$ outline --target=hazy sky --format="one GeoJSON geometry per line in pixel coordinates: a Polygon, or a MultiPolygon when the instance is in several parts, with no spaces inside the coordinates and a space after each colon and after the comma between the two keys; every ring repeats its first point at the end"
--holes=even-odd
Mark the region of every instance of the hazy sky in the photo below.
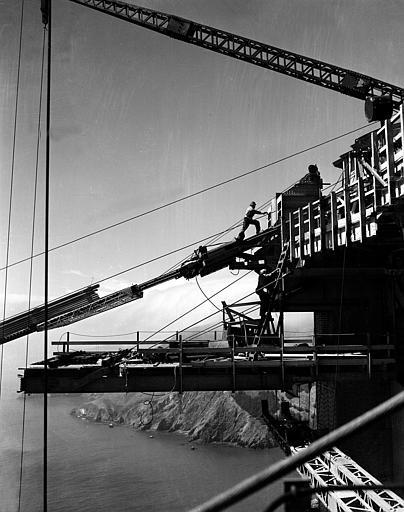
{"type": "MultiPolygon", "coordinates": [[[[253,169],[366,124],[361,101],[174,40],[64,0],[53,0],[53,43],[51,111],[52,128],[50,179],[50,247],[56,246],[253,169]]],[[[142,0],[141,5],[171,13],[357,71],[400,86],[404,83],[403,1],[364,0],[142,0]]],[[[354,135],[178,204],[50,253],[50,297],[57,297],[225,229],[240,219],[251,199],[261,205],[303,175],[309,163],[317,163],[326,182],[334,182],[339,174],[331,163],[353,143],[354,135]]],[[[9,264],[30,255],[42,38],[43,32],[38,0],[25,0],[13,191],[9,264]]],[[[5,265],[21,4],[21,0],[1,0],[0,54],[1,266],[5,265]]],[[[75,333],[104,335],[158,328],[204,299],[194,280],[177,282],[147,292],[142,300],[70,327],[75,333]]],[[[9,268],[6,316],[28,308],[29,263],[9,268]]],[[[140,268],[103,284],[104,293],[156,276],[189,254],[189,250],[140,268]]],[[[41,138],[35,252],[43,251],[44,165],[44,137],[41,138]]],[[[43,303],[43,258],[34,260],[33,303],[43,303]]],[[[200,280],[205,293],[213,293],[235,277],[227,271],[200,280]]],[[[254,280],[216,298],[217,305],[222,300],[234,300],[256,287],[254,280]]],[[[23,339],[6,346],[6,360],[22,353],[23,339]]],[[[32,350],[41,345],[42,335],[31,335],[32,350]]],[[[0,296],[4,296],[4,271],[0,272],[0,296]]],[[[58,339],[67,329],[51,333],[51,340],[58,339]]],[[[179,328],[195,320],[194,316],[172,327],[179,328]]],[[[197,316],[215,311],[209,304],[197,316]]]]}

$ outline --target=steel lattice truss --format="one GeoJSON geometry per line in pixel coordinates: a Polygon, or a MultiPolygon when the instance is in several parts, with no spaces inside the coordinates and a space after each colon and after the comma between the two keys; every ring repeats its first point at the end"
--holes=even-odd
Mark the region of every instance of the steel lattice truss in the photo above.
{"type": "MultiPolygon", "coordinates": [[[[49,329],[61,327],[72,323],[120,306],[142,297],[142,293],[137,291],[134,287],[129,287],[93,301],[89,304],[52,318],[48,321],[47,326],[49,329]]],[[[41,331],[45,329],[45,323],[41,323],[36,326],[36,331],[41,331]]]]}
{"type": "MultiPolygon", "coordinates": [[[[324,455],[325,459],[330,462],[330,466],[331,470],[340,481],[347,485],[352,484],[365,485],[380,484],[380,481],[375,478],[337,448],[335,447],[324,455]]],[[[376,511],[391,511],[404,510],[404,501],[395,493],[387,489],[381,490],[372,490],[361,493],[365,501],[376,511]]]]}
{"type": "MultiPolygon", "coordinates": [[[[301,475],[310,478],[311,487],[343,485],[380,485],[380,482],[337,448],[333,449],[306,463],[298,470],[301,475]]],[[[317,494],[318,498],[325,507],[336,512],[391,512],[404,510],[404,501],[396,494],[389,490],[370,490],[368,491],[336,491],[317,494]]]]}
{"type": "Polygon", "coordinates": [[[396,107],[404,101],[404,89],[363,74],[307,57],[221,30],[168,14],[121,2],[110,0],[70,0],[75,2],[177,39],[238,59],[308,82],[360,99],[390,95],[396,107]]]}

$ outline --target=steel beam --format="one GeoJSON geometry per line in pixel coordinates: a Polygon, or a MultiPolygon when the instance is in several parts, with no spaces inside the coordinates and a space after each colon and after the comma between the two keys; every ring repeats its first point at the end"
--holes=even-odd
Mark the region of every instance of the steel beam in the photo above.
{"type": "MultiPolygon", "coordinates": [[[[345,357],[341,360],[335,357],[324,357],[314,361],[306,360],[302,361],[284,360],[281,365],[279,360],[269,361],[224,361],[195,364],[161,364],[124,365],[112,367],[102,367],[94,365],[47,368],[47,389],[49,393],[98,393],[159,391],[163,392],[232,390],[263,390],[288,388],[297,383],[306,383],[318,380],[334,381],[336,364],[339,369],[339,378],[348,381],[368,380],[366,358],[345,357]]],[[[30,393],[43,393],[45,378],[43,366],[33,366],[24,370],[19,391],[30,393]]],[[[372,379],[388,379],[394,375],[394,360],[382,360],[373,366],[372,379]]]]}

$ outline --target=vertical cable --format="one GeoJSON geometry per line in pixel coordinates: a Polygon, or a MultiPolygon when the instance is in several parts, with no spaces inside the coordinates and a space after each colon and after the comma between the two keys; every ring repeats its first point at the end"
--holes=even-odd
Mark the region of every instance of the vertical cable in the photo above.
{"type": "MultiPolygon", "coordinates": [[[[46,30],[44,26],[43,33],[42,47],[41,68],[40,88],[39,97],[39,108],[37,128],[37,143],[36,152],[35,173],[33,202],[33,211],[31,237],[31,250],[28,304],[28,309],[30,312],[31,304],[33,267],[34,247],[35,233],[36,211],[37,193],[39,158],[39,154],[41,131],[41,118],[42,108],[43,86],[44,67],[45,39],[46,30]]],[[[20,465],[19,482],[18,505],[18,512],[20,512],[21,508],[22,487],[23,475],[24,448],[25,432],[26,406],[26,393],[24,393],[23,401],[22,422],[21,442],[20,465]]],[[[25,369],[28,365],[29,334],[28,334],[26,339],[25,356],[25,369]]]]}
{"type": "MultiPolygon", "coordinates": [[[[17,122],[18,106],[20,82],[21,55],[22,51],[22,36],[24,12],[24,0],[22,0],[21,9],[19,44],[18,56],[17,77],[14,119],[13,137],[12,158],[9,201],[8,222],[8,230],[6,248],[6,267],[4,289],[3,320],[3,327],[2,338],[4,338],[4,322],[6,313],[8,276],[8,267],[10,243],[11,223],[13,193],[15,158],[16,140],[17,122]]],[[[0,396],[1,398],[2,386],[3,367],[4,353],[4,344],[2,344],[0,354],[0,396]]]]}
{"type": "Polygon", "coordinates": [[[46,154],[45,177],[45,215],[44,238],[44,310],[44,323],[45,327],[44,332],[44,367],[43,424],[44,422],[43,431],[43,512],[47,512],[47,466],[48,446],[47,437],[48,415],[48,398],[47,394],[48,382],[48,319],[49,263],[49,196],[50,154],[50,122],[51,72],[51,0],[46,0],[46,9],[43,13],[45,26],[47,22],[48,32],[47,73],[47,96],[46,129],[46,154]]]}

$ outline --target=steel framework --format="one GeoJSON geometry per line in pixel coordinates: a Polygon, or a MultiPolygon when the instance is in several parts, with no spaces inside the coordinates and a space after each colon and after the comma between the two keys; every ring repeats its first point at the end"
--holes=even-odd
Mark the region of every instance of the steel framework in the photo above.
{"type": "MultiPolygon", "coordinates": [[[[298,470],[301,475],[310,478],[311,487],[343,485],[381,485],[380,481],[375,478],[340,450],[334,447],[301,466],[298,470]]],[[[336,491],[321,493],[317,495],[322,504],[330,510],[337,512],[350,512],[354,511],[361,512],[391,512],[404,510],[404,500],[391,490],[384,489],[382,490],[356,491],[336,491]]],[[[298,448],[291,451],[298,452],[298,448]]]]}
{"type": "Polygon", "coordinates": [[[71,1],[141,26],[160,33],[231,57],[329,89],[363,100],[369,97],[391,96],[395,108],[404,100],[404,89],[387,83],[369,76],[272,46],[254,40],[169,14],[118,1],[108,0],[71,0],[71,1]]]}

